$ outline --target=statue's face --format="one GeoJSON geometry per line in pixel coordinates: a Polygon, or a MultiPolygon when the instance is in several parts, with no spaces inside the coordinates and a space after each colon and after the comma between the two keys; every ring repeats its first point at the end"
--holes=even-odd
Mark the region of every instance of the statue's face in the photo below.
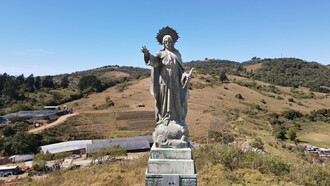
{"type": "Polygon", "coordinates": [[[165,47],[166,48],[170,50],[173,49],[174,45],[173,47],[173,42],[171,38],[170,37],[166,37],[166,35],[163,42],[165,43],[163,43],[165,47]]]}

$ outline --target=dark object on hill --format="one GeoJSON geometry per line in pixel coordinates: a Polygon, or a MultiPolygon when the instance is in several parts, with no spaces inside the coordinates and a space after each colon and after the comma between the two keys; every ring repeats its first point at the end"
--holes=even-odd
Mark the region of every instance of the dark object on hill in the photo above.
{"type": "Polygon", "coordinates": [[[242,100],[244,100],[243,96],[241,94],[237,94],[236,93],[235,98],[242,100]]]}

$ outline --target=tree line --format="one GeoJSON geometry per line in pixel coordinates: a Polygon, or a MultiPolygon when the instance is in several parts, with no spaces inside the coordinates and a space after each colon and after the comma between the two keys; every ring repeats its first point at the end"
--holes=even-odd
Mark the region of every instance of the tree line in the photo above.
{"type": "Polygon", "coordinates": [[[277,59],[268,59],[258,60],[259,63],[262,63],[261,68],[243,74],[243,76],[247,76],[251,78],[273,84],[284,86],[297,88],[300,86],[306,87],[313,91],[328,93],[330,92],[329,88],[330,86],[330,69],[326,66],[319,64],[315,62],[307,62],[300,59],[292,58],[279,58],[277,59]]]}

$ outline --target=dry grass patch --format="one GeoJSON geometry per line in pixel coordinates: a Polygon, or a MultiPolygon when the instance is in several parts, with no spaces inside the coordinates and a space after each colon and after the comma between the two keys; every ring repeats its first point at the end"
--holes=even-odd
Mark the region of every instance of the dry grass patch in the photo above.
{"type": "MultiPolygon", "coordinates": [[[[194,77],[191,82],[206,85],[202,88],[189,90],[190,96],[188,100],[188,113],[186,118],[186,122],[189,128],[190,140],[197,142],[206,142],[207,132],[209,130],[211,122],[215,120],[223,120],[234,121],[240,118],[250,118],[259,117],[272,112],[280,113],[285,110],[290,109],[295,109],[305,114],[313,110],[321,109],[327,107],[324,105],[330,105],[330,97],[323,96],[325,97],[314,99],[304,99],[289,103],[288,99],[293,97],[291,95],[291,88],[274,86],[282,91],[281,95],[275,95],[281,97],[282,99],[268,95],[273,93],[262,91],[257,91],[247,87],[242,86],[229,82],[217,85],[211,85],[204,79],[210,76],[194,73],[194,77]],[[240,100],[234,97],[237,94],[241,94],[244,99],[240,100]],[[260,105],[260,110],[255,106],[260,105]]],[[[153,123],[153,115],[155,104],[154,99],[150,93],[150,78],[132,81],[133,85],[128,86],[123,92],[118,92],[115,87],[110,88],[101,93],[92,94],[85,98],[69,103],[69,105],[75,106],[76,110],[81,111],[89,111],[94,110],[93,105],[99,109],[103,108],[107,95],[116,105],[105,110],[116,113],[116,128],[125,129],[132,131],[139,130],[132,126],[144,126],[143,122],[137,122],[142,118],[134,118],[134,115],[146,115],[142,112],[150,112],[150,120],[145,120],[145,126],[151,127],[147,131],[153,131],[155,126],[153,123]],[[145,107],[139,107],[136,105],[142,105],[145,107]],[[122,116],[127,118],[120,119],[122,116]],[[117,115],[121,112],[121,116],[117,115]]],[[[228,75],[229,79],[233,80],[251,82],[249,79],[237,76],[228,75]]],[[[253,133],[253,125],[242,129],[249,133],[253,133]]],[[[117,133],[111,133],[118,130],[107,131],[106,136],[117,136],[117,133]]],[[[259,85],[268,87],[270,84],[259,81],[255,81],[259,85]]],[[[267,122],[263,117],[260,122],[267,122]]],[[[298,89],[307,93],[305,89],[298,89]]],[[[319,92],[314,94],[318,96],[319,92]]],[[[122,132],[119,134],[121,137],[122,132]]]]}
{"type": "Polygon", "coordinates": [[[248,72],[252,70],[254,71],[260,68],[261,68],[262,64],[263,63],[259,63],[255,64],[246,66],[244,66],[244,69],[245,67],[248,72]]]}
{"type": "Polygon", "coordinates": [[[302,123],[302,130],[298,131],[297,135],[300,140],[310,143],[314,145],[322,147],[326,147],[326,148],[330,147],[330,124],[328,123],[317,121],[318,122],[314,122],[302,123]]]}
{"type": "Polygon", "coordinates": [[[24,184],[27,185],[64,185],[62,186],[69,185],[118,185],[129,186],[133,185],[135,186],[144,185],[145,177],[145,173],[147,166],[147,162],[148,156],[142,156],[139,160],[125,161],[119,161],[108,164],[98,165],[94,165],[90,167],[83,168],[65,172],[56,172],[52,174],[52,175],[45,179],[30,183],[24,184]]]}
{"type": "Polygon", "coordinates": [[[101,75],[101,78],[112,79],[123,77],[129,77],[130,75],[126,73],[118,71],[108,71],[110,72],[106,72],[101,75]]]}

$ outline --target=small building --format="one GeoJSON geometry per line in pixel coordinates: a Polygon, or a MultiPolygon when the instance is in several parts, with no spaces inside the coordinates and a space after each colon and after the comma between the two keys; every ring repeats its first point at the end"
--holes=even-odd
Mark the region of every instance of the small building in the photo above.
{"type": "Polygon", "coordinates": [[[11,172],[13,176],[14,175],[17,174],[19,171],[19,166],[0,166],[0,173],[7,172],[11,172]]]}
{"type": "Polygon", "coordinates": [[[52,154],[54,154],[64,152],[71,152],[80,154],[80,152],[85,153],[86,153],[86,145],[88,144],[92,144],[92,140],[77,140],[73,141],[70,141],[57,143],[46,145],[39,147],[39,151],[47,152],[47,151],[52,154]]]}
{"type": "Polygon", "coordinates": [[[59,117],[68,113],[68,111],[63,109],[61,110],[43,110],[25,111],[21,111],[14,113],[9,114],[2,116],[3,119],[8,120],[12,117],[22,117],[26,118],[31,122],[43,120],[52,121],[56,120],[59,117]]]}
{"type": "Polygon", "coordinates": [[[125,147],[127,152],[145,151],[150,149],[153,143],[153,141],[152,136],[138,136],[136,137],[114,138],[110,139],[88,140],[80,140],[70,141],[58,143],[42,146],[40,146],[38,150],[44,152],[48,151],[53,154],[64,152],[72,152],[75,154],[88,154],[96,152],[100,149],[103,148],[112,147],[116,145],[118,145],[122,147],[125,147]]]}
{"type": "Polygon", "coordinates": [[[24,155],[14,155],[9,157],[9,158],[13,164],[14,163],[24,161],[34,160],[33,159],[34,154],[26,154],[24,155]]]}

